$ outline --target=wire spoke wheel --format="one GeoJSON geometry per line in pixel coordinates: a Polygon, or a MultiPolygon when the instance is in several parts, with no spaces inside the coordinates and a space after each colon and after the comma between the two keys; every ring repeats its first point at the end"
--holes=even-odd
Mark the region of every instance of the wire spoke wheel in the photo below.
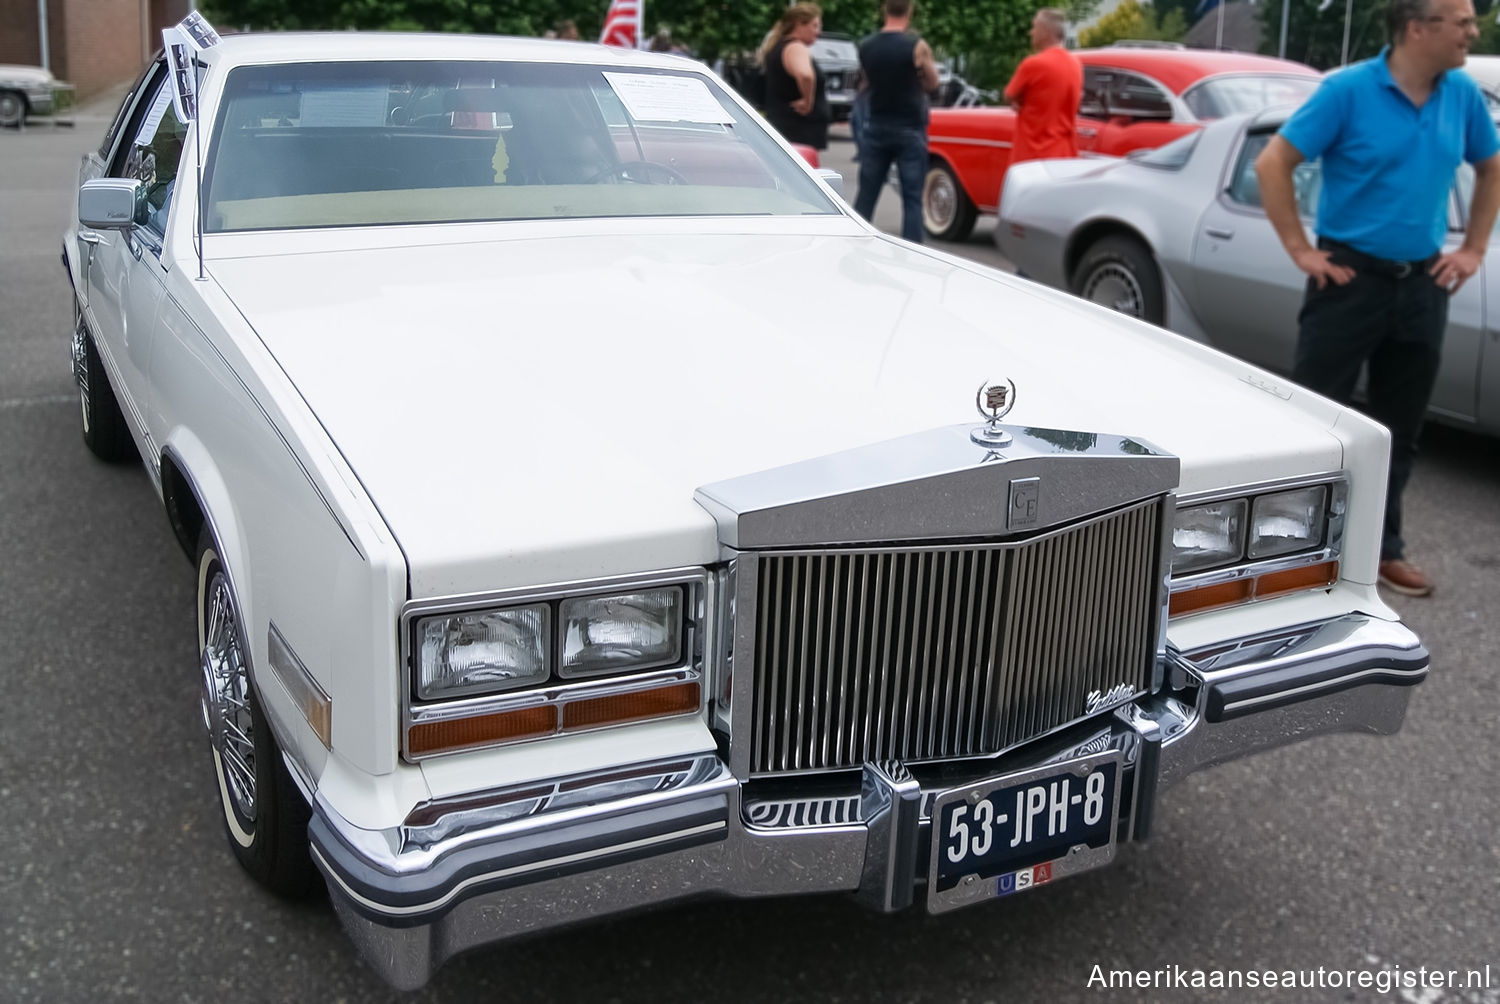
{"type": "Polygon", "coordinates": [[[295,898],[308,894],[318,879],[308,851],[309,806],[291,775],[253,679],[247,625],[241,620],[235,587],[206,525],[199,538],[197,624],[200,655],[201,713],[209,735],[222,818],[232,854],[254,879],[277,895],[295,898]]]}
{"type": "Polygon", "coordinates": [[[79,390],[82,424],[86,439],[92,430],[89,378],[86,357],[87,348],[84,340],[87,336],[82,329],[83,321],[80,319],[73,335],[73,354],[75,379],[79,390]]]}
{"type": "Polygon", "coordinates": [[[256,819],[257,800],[255,730],[251,709],[250,682],[226,578],[220,569],[209,582],[202,659],[202,711],[215,754],[220,763],[226,790],[236,812],[246,824],[253,825],[256,819]]]}

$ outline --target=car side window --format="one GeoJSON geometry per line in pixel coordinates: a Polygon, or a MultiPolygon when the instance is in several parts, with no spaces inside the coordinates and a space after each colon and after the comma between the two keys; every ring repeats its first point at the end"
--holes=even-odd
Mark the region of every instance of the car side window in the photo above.
{"type": "MultiPolygon", "coordinates": [[[[1465,229],[1465,225],[1472,201],[1475,183],[1474,167],[1467,163],[1461,163],[1455,175],[1454,198],[1450,201],[1449,214],[1449,230],[1461,232],[1465,229]]],[[[1500,220],[1497,220],[1492,232],[1500,232],[1500,220]]]]}
{"type": "Polygon", "coordinates": [[[1112,115],[1159,119],[1171,119],[1172,107],[1170,99],[1160,86],[1146,78],[1136,74],[1116,71],[1110,81],[1106,94],[1108,113],[1112,115]]]}
{"type": "Polygon", "coordinates": [[[143,104],[145,111],[132,126],[134,130],[116,160],[111,176],[138,179],[143,185],[143,201],[138,208],[135,222],[159,235],[163,235],[178,172],[187,126],[178,119],[169,89],[164,82],[147,103],[143,104]]]}
{"type": "Polygon", "coordinates": [[[1080,115],[1103,118],[1106,114],[1104,100],[1104,89],[1107,85],[1111,71],[1092,66],[1084,66],[1084,79],[1080,102],[1080,115]]]}
{"type": "Polygon", "coordinates": [[[156,64],[149,63],[127,91],[115,115],[102,140],[98,153],[101,159],[108,159],[111,151],[125,121],[129,116],[134,105],[134,101],[154,69],[156,64]]]}
{"type": "MultiPolygon", "coordinates": [[[[1229,199],[1242,206],[1257,209],[1263,208],[1258,178],[1255,172],[1255,161],[1275,133],[1266,131],[1248,135],[1241,147],[1225,193],[1229,199]]],[[[1321,188],[1320,162],[1314,161],[1300,163],[1293,171],[1293,183],[1299,214],[1306,218],[1315,217],[1321,188]]]]}

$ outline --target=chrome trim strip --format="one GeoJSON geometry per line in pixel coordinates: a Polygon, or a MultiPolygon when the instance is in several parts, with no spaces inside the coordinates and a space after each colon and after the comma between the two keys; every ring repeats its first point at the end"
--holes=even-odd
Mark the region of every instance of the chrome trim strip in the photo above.
{"type": "Polygon", "coordinates": [[[1226,703],[1223,708],[1223,717],[1227,719],[1253,711],[1258,707],[1274,703],[1282,703],[1289,699],[1298,699],[1318,693],[1332,693],[1356,684],[1359,680],[1374,677],[1388,678],[1394,675],[1409,677],[1412,684],[1420,682],[1427,676],[1428,669],[1424,665],[1421,669],[1403,670],[1376,668],[1359,671],[1330,680],[1312,683],[1267,695],[1226,703]]]}
{"type": "Polygon", "coordinates": [[[947,136],[931,136],[928,141],[929,146],[937,144],[947,144],[965,146],[975,146],[1002,149],[1012,149],[1013,141],[993,140],[947,136]]]}
{"type": "Polygon", "coordinates": [[[433,900],[418,904],[399,906],[378,903],[356,892],[330,864],[321,849],[314,843],[310,850],[326,878],[338,884],[342,893],[370,910],[394,917],[411,916],[438,910],[450,904],[465,891],[473,886],[503,878],[556,868],[711,833],[728,830],[727,822],[711,823],[589,851],[560,856],[541,861],[499,869],[462,880],[445,894],[433,900]]]}
{"type": "Polygon", "coordinates": [[[471,610],[554,600],[690,582],[697,583],[707,580],[709,573],[703,566],[685,566],[676,568],[633,574],[618,575],[465,594],[453,594],[409,600],[402,607],[400,618],[403,628],[419,616],[428,616],[434,613],[459,613],[471,610]]]}
{"type": "Polygon", "coordinates": [[[1353,613],[1344,616],[1257,634],[1220,645],[1204,646],[1179,656],[1188,673],[1203,680],[1200,709],[1209,722],[1220,722],[1252,713],[1258,709],[1303,700],[1312,695],[1346,689],[1379,675],[1389,684],[1409,686],[1419,683],[1426,677],[1430,655],[1416,636],[1403,625],[1353,613]]]}
{"type": "Polygon", "coordinates": [[[1341,548],[1325,548],[1253,562],[1247,562],[1224,568],[1211,570],[1170,579],[1170,591],[1174,594],[1188,590],[1240,580],[1340,560],[1341,548]]]}
{"type": "Polygon", "coordinates": [[[582,700],[620,696],[682,683],[698,682],[701,678],[697,670],[686,665],[633,675],[549,684],[541,688],[459,699],[426,705],[414,705],[411,709],[411,725],[418,725],[520,710],[550,704],[562,705],[582,700]]]}
{"type": "Polygon", "coordinates": [[[1347,484],[1351,474],[1346,468],[1335,471],[1313,475],[1307,475],[1261,482],[1246,483],[1234,486],[1179,494],[1177,498],[1178,508],[1186,508],[1222,500],[1266,494],[1341,481],[1347,484]]]}
{"type": "Polygon", "coordinates": [[[941,427],[698,487],[695,500],[715,518],[721,543],[734,551],[803,548],[826,549],[853,545],[879,547],[891,542],[967,541],[975,538],[1016,539],[1008,518],[1011,480],[1040,477],[1036,518],[1026,532],[1068,526],[1102,512],[1167,493],[1178,487],[1180,460],[1142,441],[1114,434],[1006,426],[1014,441],[1002,450],[987,449],[970,440],[974,424],[941,427]]]}

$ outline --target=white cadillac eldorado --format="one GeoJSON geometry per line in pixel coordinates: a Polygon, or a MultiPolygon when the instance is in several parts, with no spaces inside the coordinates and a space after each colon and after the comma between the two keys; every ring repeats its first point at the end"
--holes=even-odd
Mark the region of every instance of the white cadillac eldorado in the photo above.
{"type": "Polygon", "coordinates": [[[711,72],[682,58],[541,40],[347,34],[232,36],[197,49],[177,75],[157,61],[130,92],[98,152],[87,155],[63,255],[78,307],[72,349],[87,446],[106,461],[142,458],[197,577],[202,702],[231,850],[258,882],[290,896],[321,880],[365,961],[397,987],[419,987],[453,953],[522,933],[688,897],[850,892],[874,909],[948,911],[1109,863],[1120,843],[1145,837],[1160,792],[1195,769],[1324,732],[1395,733],[1429,658],[1374,587],[1389,438],[1378,425],[1247,364],[1096,306],[876,232],[711,72]]]}

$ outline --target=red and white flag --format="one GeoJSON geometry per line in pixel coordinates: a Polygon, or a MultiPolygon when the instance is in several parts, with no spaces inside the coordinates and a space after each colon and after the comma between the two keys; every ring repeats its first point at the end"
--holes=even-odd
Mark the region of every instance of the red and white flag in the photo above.
{"type": "Polygon", "coordinates": [[[599,40],[602,44],[628,48],[640,48],[643,35],[642,27],[643,11],[645,0],[611,0],[604,22],[603,29],[599,40]]]}

